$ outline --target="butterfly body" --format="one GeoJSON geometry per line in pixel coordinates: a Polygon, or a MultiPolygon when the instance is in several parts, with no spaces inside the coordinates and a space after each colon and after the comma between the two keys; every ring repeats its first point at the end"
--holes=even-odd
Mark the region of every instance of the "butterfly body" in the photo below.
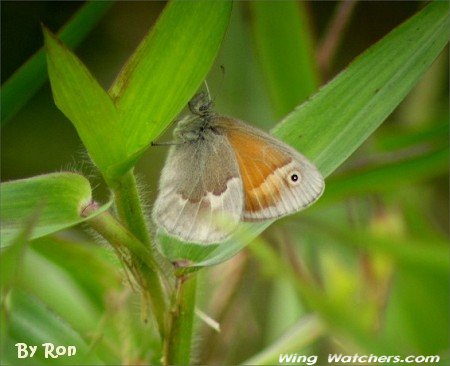
{"type": "Polygon", "coordinates": [[[192,115],[181,120],[174,131],[175,143],[171,148],[161,176],[159,194],[154,207],[153,217],[158,226],[171,235],[186,241],[207,244],[224,241],[231,235],[240,221],[263,221],[294,213],[308,206],[319,198],[324,188],[323,178],[317,170],[305,157],[289,146],[260,130],[235,119],[216,114],[211,108],[212,102],[201,92],[189,104],[192,115]]]}

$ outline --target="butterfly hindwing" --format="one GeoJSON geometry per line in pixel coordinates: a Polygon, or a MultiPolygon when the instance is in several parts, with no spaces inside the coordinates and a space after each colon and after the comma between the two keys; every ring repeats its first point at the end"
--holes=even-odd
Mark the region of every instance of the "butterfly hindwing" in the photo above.
{"type": "Polygon", "coordinates": [[[224,126],[223,130],[235,152],[241,174],[244,191],[244,206],[243,219],[247,221],[258,221],[271,219],[294,213],[309,206],[319,198],[324,189],[324,181],[317,169],[302,155],[288,145],[257,129],[246,125],[241,122],[225,117],[220,117],[218,124],[224,126]]]}

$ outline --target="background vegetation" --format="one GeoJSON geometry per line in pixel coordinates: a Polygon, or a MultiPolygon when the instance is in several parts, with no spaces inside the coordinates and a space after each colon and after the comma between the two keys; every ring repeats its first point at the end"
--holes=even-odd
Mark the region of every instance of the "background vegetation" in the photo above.
{"type": "MultiPolygon", "coordinates": [[[[400,105],[375,132],[371,133],[415,82],[435,57],[431,40],[439,29],[417,26],[417,34],[396,32],[399,38],[391,46],[370,51],[374,57],[364,67],[353,64],[353,73],[340,76],[332,87],[325,88],[305,106],[282,118],[337,75],[357,56],[425,6],[418,2],[364,2],[360,3],[290,2],[235,2],[228,29],[208,79],[219,112],[246,120],[267,130],[276,125],[274,132],[313,158],[327,177],[327,191],[317,204],[303,213],[275,222],[258,238],[227,262],[199,270],[193,360],[201,364],[276,364],[280,352],[326,355],[331,352],[379,354],[440,354],[444,365],[448,360],[448,293],[449,289],[448,232],[448,49],[444,50],[400,105]],[[391,68],[381,67],[383,57],[391,57],[391,68]],[[369,138],[347,159],[348,155],[370,134],[369,138]]],[[[20,235],[8,251],[2,251],[2,363],[18,364],[14,344],[21,341],[37,345],[51,340],[56,344],[76,344],[79,349],[76,361],[65,357],[57,360],[34,358],[35,364],[156,364],[161,358],[159,338],[154,321],[142,322],[139,298],[124,279],[124,269],[107,245],[89,235],[80,226],[34,240],[24,249],[20,235]]],[[[81,3],[11,2],[2,3],[2,182],[62,170],[78,171],[89,178],[97,202],[109,202],[109,188],[88,159],[73,125],[54,105],[48,83],[22,107],[10,108],[10,116],[3,113],[22,93],[43,82],[38,65],[29,72],[32,81],[8,94],[3,82],[43,44],[40,20],[55,32],[81,7],[81,3]]],[[[94,27],[75,52],[106,89],[112,84],[123,64],[163,10],[165,2],[120,2],[99,6],[87,17],[93,25],[81,22],[78,29],[94,27]]],[[[144,152],[136,167],[148,206],[155,198],[157,182],[166,151],[153,147],[144,152]]],[[[195,90],[209,66],[206,62],[194,81],[186,82],[185,96],[195,90]]],[[[164,252],[173,257],[184,251],[186,247],[169,243],[164,252]]],[[[177,90],[180,86],[169,78],[162,90],[177,90]]],[[[209,41],[205,34],[192,34],[193,39],[209,41]]],[[[162,48],[177,52],[177,42],[162,48]]],[[[170,140],[170,128],[159,139],[170,140]]],[[[65,43],[76,45],[69,32],[65,43]]],[[[153,133],[157,136],[166,126],[162,124],[153,133]]],[[[190,249],[186,256],[198,256],[198,252],[190,249]]],[[[87,194],[84,181],[78,193],[87,194]]],[[[195,63],[196,53],[184,63],[195,63]]],[[[27,238],[27,225],[21,234],[27,238]]]]}

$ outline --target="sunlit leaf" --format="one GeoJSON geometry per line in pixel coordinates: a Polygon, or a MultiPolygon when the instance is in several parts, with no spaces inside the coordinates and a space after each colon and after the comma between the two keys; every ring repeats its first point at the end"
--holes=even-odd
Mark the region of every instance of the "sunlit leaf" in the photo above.
{"type": "Polygon", "coordinates": [[[124,142],[129,156],[133,157],[147,147],[152,140],[159,136],[184,107],[203,81],[214,60],[225,32],[231,12],[231,2],[225,1],[196,2],[172,1],[168,5],[149,34],[145,37],[112,86],[110,92],[120,113],[124,134],[124,142]]]}
{"type": "Polygon", "coordinates": [[[103,89],[77,57],[68,50],[57,38],[44,28],[44,32],[46,45],[48,70],[55,102],[58,107],[74,125],[91,158],[102,172],[107,180],[111,179],[116,175],[123,172],[108,172],[109,168],[118,162],[126,160],[127,155],[124,143],[124,137],[117,112],[113,102],[107,92],[103,89]]]}

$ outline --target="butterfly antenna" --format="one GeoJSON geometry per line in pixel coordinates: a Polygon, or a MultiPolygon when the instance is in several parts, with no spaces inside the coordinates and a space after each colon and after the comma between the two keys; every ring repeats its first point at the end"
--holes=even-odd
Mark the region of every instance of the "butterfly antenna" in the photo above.
{"type": "MultiPolygon", "coordinates": [[[[218,87],[219,92],[221,91],[223,86],[225,75],[225,67],[222,65],[220,65],[220,69],[222,74],[222,80],[221,78],[219,89],[218,87]]],[[[216,94],[214,98],[213,102],[214,104],[218,96],[218,94],[216,94]]]]}
{"type": "Polygon", "coordinates": [[[209,101],[213,101],[212,100],[209,87],[207,82],[208,81],[204,80],[204,83],[208,98],[209,101]]]}

